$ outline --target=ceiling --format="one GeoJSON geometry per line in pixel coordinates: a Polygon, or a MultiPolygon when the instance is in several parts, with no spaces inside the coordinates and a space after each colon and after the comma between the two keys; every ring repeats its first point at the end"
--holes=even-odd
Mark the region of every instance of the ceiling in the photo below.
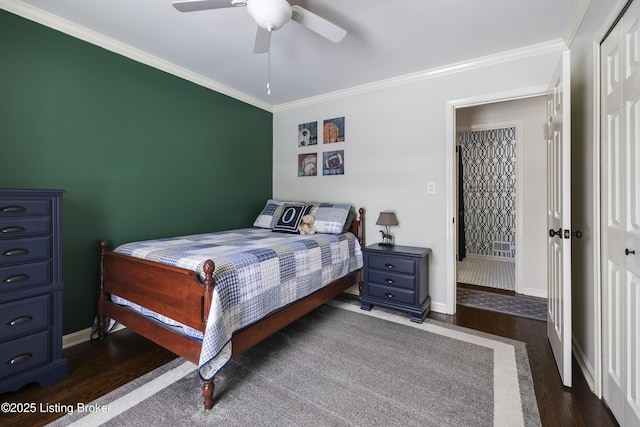
{"type": "Polygon", "coordinates": [[[0,7],[143,62],[267,109],[308,98],[434,69],[511,50],[550,43],[570,42],[590,0],[406,0],[399,2],[388,0],[291,0],[290,4],[297,4],[333,22],[347,31],[346,38],[336,44],[291,21],[273,33],[271,40],[270,76],[271,94],[267,94],[268,63],[267,54],[253,54],[256,25],[244,7],[183,13],[177,11],[168,0],[0,0],[0,7]]]}

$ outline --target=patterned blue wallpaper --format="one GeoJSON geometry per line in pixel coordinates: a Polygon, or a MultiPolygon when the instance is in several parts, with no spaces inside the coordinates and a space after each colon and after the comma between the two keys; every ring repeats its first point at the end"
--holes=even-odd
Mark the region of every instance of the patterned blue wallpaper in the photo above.
{"type": "Polygon", "coordinates": [[[464,208],[465,247],[467,254],[472,254],[513,257],[511,252],[503,253],[494,251],[494,242],[506,242],[510,245],[515,245],[515,176],[516,145],[515,127],[508,128],[461,132],[458,135],[459,152],[462,156],[463,179],[461,188],[463,192],[464,208]]]}

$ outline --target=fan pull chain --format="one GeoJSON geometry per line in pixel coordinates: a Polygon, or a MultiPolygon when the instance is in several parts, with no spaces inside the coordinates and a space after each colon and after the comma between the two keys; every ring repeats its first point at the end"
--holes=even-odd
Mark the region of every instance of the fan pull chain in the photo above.
{"type": "Polygon", "coordinates": [[[267,94],[269,95],[271,94],[270,83],[271,76],[270,61],[270,51],[271,50],[267,51],[268,70],[267,71],[267,94]]]}
{"type": "MultiPolygon", "coordinates": [[[[267,51],[267,62],[268,60],[267,69],[267,95],[271,95],[270,81],[271,79],[271,64],[270,49],[270,45],[267,51]]],[[[270,39],[272,31],[272,26],[268,25],[267,29],[269,33],[269,39],[270,39]]]]}

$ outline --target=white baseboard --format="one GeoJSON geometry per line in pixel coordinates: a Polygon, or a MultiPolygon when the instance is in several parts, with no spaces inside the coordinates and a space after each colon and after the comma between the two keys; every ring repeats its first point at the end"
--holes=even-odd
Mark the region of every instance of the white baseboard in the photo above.
{"type": "MultiPolygon", "coordinates": [[[[62,348],[65,349],[91,340],[91,334],[92,328],[91,327],[68,334],[64,335],[62,341],[62,348]]],[[[121,324],[116,324],[114,328],[109,332],[115,332],[126,328],[127,327],[121,324]]]]}
{"type": "Polygon", "coordinates": [[[515,258],[513,257],[504,257],[491,255],[477,254],[466,254],[466,257],[471,258],[490,260],[515,263],[515,258]]]}
{"type": "Polygon", "coordinates": [[[442,303],[434,302],[432,299],[431,303],[430,310],[438,313],[447,314],[453,314],[446,311],[447,306],[445,303],[442,303]]]}
{"type": "Polygon", "coordinates": [[[582,349],[576,340],[572,340],[572,348],[573,354],[576,360],[591,391],[595,394],[595,385],[594,372],[593,368],[587,359],[582,349]]]}
{"type": "Polygon", "coordinates": [[[526,288],[516,289],[517,293],[527,296],[537,297],[539,298],[546,299],[548,298],[547,289],[531,288],[526,288]]]}

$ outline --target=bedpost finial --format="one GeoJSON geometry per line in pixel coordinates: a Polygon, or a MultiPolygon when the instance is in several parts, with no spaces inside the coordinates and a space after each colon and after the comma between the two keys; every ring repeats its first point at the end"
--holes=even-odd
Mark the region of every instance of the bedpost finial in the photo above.
{"type": "Polygon", "coordinates": [[[214,262],[213,261],[209,259],[210,260],[206,260],[203,265],[203,270],[206,276],[212,276],[212,274],[215,268],[214,262]]]}

